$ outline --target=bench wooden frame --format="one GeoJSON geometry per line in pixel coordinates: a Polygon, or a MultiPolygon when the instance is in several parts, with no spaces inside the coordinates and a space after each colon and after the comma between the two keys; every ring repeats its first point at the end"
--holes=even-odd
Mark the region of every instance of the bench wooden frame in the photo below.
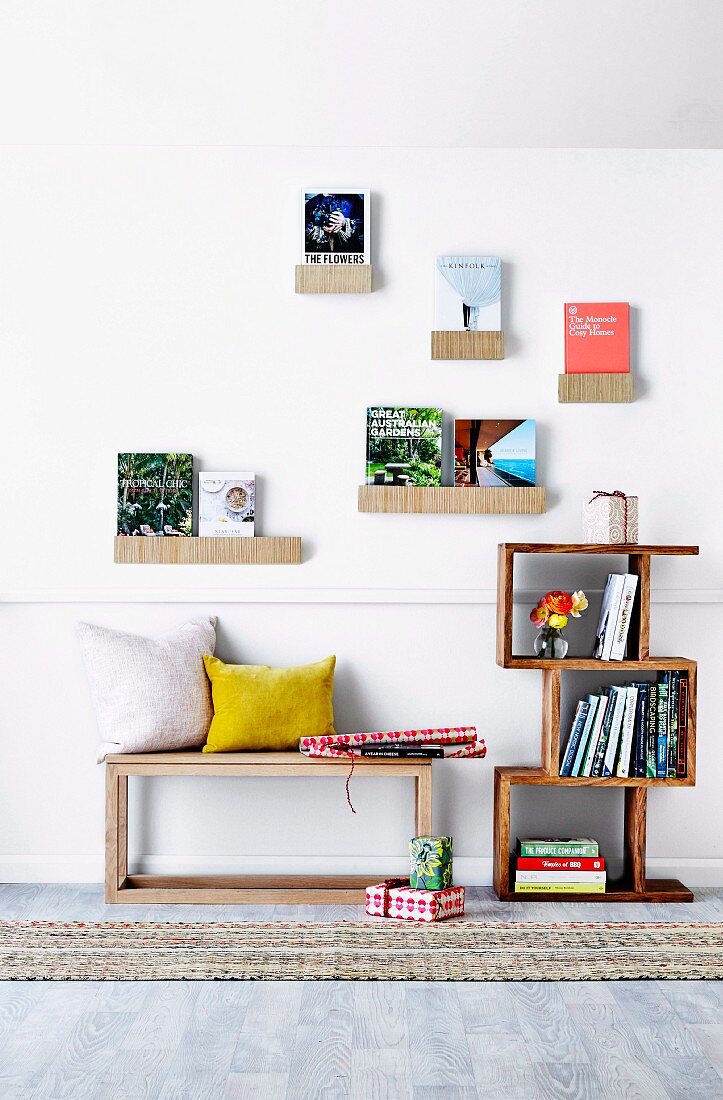
{"type": "MultiPolygon", "coordinates": [[[[236,904],[357,903],[364,900],[364,886],[389,876],[383,872],[358,876],[237,876],[137,875],[128,873],[128,777],[132,775],[149,776],[217,776],[278,777],[319,776],[345,778],[349,770],[349,760],[309,758],[295,752],[208,754],[188,752],[137,754],[111,754],[106,760],[105,903],[180,904],[236,904]]],[[[421,759],[384,759],[355,760],[354,776],[408,776],[414,778],[416,835],[429,835],[432,830],[432,761],[421,759]]]]}

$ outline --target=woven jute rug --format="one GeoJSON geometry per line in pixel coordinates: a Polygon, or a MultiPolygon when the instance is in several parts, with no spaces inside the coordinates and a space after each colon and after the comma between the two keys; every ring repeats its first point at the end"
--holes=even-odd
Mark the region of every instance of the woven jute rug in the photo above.
{"type": "Polygon", "coordinates": [[[545,981],[623,979],[717,979],[723,977],[723,925],[704,923],[520,923],[453,921],[430,925],[410,924],[381,919],[322,923],[195,923],[14,921],[0,922],[0,978],[23,980],[165,980],[288,979],[545,981]]]}

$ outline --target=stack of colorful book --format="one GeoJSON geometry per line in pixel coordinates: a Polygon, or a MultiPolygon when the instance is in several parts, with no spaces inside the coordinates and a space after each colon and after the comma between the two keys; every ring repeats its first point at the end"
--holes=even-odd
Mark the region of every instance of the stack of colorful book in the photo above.
{"type": "Polygon", "coordinates": [[[562,777],[683,778],[687,776],[688,728],[688,675],[686,671],[671,670],[659,673],[657,683],[642,681],[603,688],[578,702],[560,767],[562,777]]]}
{"type": "Polygon", "coordinates": [[[599,854],[598,841],[588,838],[518,838],[514,889],[516,893],[604,893],[606,886],[605,860],[599,854]]]}

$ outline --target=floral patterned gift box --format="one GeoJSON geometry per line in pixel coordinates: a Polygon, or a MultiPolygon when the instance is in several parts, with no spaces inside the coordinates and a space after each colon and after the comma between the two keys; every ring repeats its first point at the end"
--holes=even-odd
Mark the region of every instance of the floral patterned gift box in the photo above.
{"type": "Polygon", "coordinates": [[[405,879],[389,879],[384,882],[367,887],[365,909],[366,915],[428,923],[436,922],[464,914],[464,887],[458,886],[443,890],[416,890],[409,887],[405,879]]]}
{"type": "Polygon", "coordinates": [[[627,495],[618,489],[612,492],[597,491],[583,501],[583,541],[587,544],[638,544],[638,497],[627,495]]]}
{"type": "Polygon", "coordinates": [[[409,847],[411,869],[410,876],[410,885],[413,889],[442,890],[451,887],[453,882],[452,845],[452,837],[419,836],[410,840],[409,847]]]}

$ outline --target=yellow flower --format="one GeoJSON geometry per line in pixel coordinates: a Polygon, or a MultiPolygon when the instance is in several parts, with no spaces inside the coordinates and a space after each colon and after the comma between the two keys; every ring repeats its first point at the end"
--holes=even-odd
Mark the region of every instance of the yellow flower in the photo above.
{"type": "Polygon", "coordinates": [[[548,619],[548,625],[553,628],[562,629],[567,626],[568,620],[568,615],[552,613],[548,619]]]}
{"type": "Polygon", "coordinates": [[[588,607],[588,601],[583,590],[579,590],[572,594],[572,608],[571,613],[573,617],[580,617],[581,612],[584,612],[588,607]]]}

